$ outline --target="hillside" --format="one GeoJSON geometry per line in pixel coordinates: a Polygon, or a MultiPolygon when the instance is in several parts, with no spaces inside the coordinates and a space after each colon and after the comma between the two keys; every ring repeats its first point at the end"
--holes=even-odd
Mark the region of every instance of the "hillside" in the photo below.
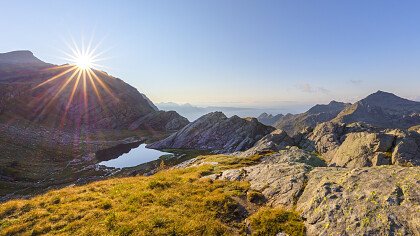
{"type": "MultiPolygon", "coordinates": [[[[214,181],[201,177],[213,173],[213,167],[207,165],[196,168],[163,171],[153,176],[125,178],[102,181],[78,187],[70,187],[55,191],[27,200],[14,200],[0,205],[0,232],[5,235],[26,234],[36,235],[41,234],[53,235],[58,234],[96,235],[241,235],[252,230],[259,235],[285,232],[291,235],[303,235],[304,227],[302,220],[295,212],[279,208],[271,209],[262,207],[263,196],[259,192],[251,190],[249,184],[245,182],[218,180],[214,181]]],[[[228,163],[224,168],[230,168],[228,163]]]]}
{"type": "MultiPolygon", "coordinates": [[[[13,52],[0,55],[0,120],[24,120],[53,128],[70,129],[127,129],[134,122],[146,115],[156,112],[157,108],[145,95],[140,93],[134,88],[120,79],[113,77],[102,71],[92,70],[91,76],[76,73],[70,65],[56,66],[42,62],[29,52],[13,52]]],[[[161,124],[152,126],[159,131],[173,131],[179,129],[188,124],[188,120],[176,114],[171,116],[171,120],[163,119],[161,124]],[[167,130],[167,122],[171,122],[176,119],[179,126],[171,125],[172,130],[167,130]]]]}
{"type": "Polygon", "coordinates": [[[94,158],[96,151],[129,142],[144,142],[165,137],[187,125],[189,121],[175,112],[159,111],[147,97],[120,79],[111,76],[102,71],[92,70],[97,77],[79,76],[67,65],[57,66],[43,62],[28,51],[18,51],[0,54],[0,200],[41,192],[48,188],[62,186],[77,182],[87,182],[108,177],[113,171],[105,168],[95,168],[94,165],[100,161],[94,158]]]}

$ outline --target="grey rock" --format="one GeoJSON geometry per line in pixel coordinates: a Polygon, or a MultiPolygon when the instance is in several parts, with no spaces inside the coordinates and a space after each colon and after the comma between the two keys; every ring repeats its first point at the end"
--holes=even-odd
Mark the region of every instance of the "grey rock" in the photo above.
{"type": "Polygon", "coordinates": [[[307,151],[298,148],[298,147],[294,146],[293,147],[289,147],[274,154],[268,155],[262,158],[262,163],[265,164],[270,164],[291,163],[295,162],[297,163],[301,163],[316,167],[325,167],[326,163],[321,159],[317,156],[307,151]]]}
{"type": "Polygon", "coordinates": [[[160,149],[170,148],[181,149],[189,149],[208,150],[220,153],[229,153],[246,150],[253,146],[256,142],[275,129],[272,127],[266,126],[258,122],[255,118],[251,119],[243,119],[236,116],[228,118],[221,112],[214,112],[203,116],[189,124],[179,131],[165,139],[148,145],[149,148],[160,149]]]}
{"type": "Polygon", "coordinates": [[[419,166],[420,164],[420,134],[412,131],[402,137],[401,136],[397,139],[396,144],[396,145],[392,154],[392,163],[395,164],[404,165],[419,166]]]}
{"type": "Polygon", "coordinates": [[[297,202],[297,210],[301,211],[303,216],[306,220],[307,231],[308,235],[420,235],[420,171],[419,167],[411,167],[387,166],[383,167],[358,168],[351,170],[332,168],[315,168],[308,176],[309,180],[303,193],[297,202]]]}
{"type": "Polygon", "coordinates": [[[263,137],[262,139],[255,143],[255,145],[251,148],[240,154],[242,156],[251,156],[256,154],[260,154],[270,152],[275,152],[284,149],[288,146],[293,146],[295,143],[293,139],[287,135],[287,133],[281,130],[276,130],[263,137]]]}
{"type": "Polygon", "coordinates": [[[389,135],[381,133],[357,132],[359,133],[350,133],[346,136],[344,141],[338,148],[335,153],[333,158],[330,162],[330,164],[336,166],[354,168],[358,167],[371,166],[373,165],[373,158],[377,157],[375,165],[380,157],[381,164],[385,163],[384,162],[385,156],[384,152],[389,152],[393,146],[394,136],[389,135]]]}
{"type": "Polygon", "coordinates": [[[307,180],[306,174],[313,168],[309,166],[301,163],[281,163],[279,164],[260,164],[239,169],[227,170],[216,176],[212,176],[212,178],[234,181],[249,181],[252,189],[259,191],[267,198],[267,204],[271,206],[282,206],[290,209],[296,202],[302,192],[307,180]]]}

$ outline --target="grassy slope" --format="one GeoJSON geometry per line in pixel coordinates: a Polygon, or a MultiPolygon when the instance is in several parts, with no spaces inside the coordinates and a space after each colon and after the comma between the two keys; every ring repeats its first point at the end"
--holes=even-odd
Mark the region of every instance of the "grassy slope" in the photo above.
{"type": "MultiPolygon", "coordinates": [[[[146,177],[117,178],[93,183],[83,186],[66,188],[35,197],[29,200],[16,200],[7,202],[0,205],[0,235],[24,234],[101,235],[224,235],[244,234],[249,230],[245,223],[246,217],[257,235],[274,235],[274,230],[282,230],[292,235],[302,235],[304,231],[303,223],[296,213],[275,209],[262,208],[257,213],[250,216],[259,206],[250,202],[248,195],[249,191],[249,183],[245,182],[213,181],[199,177],[216,171],[213,166],[208,165],[192,168],[173,170],[164,170],[152,176],[146,177]]],[[[238,160],[234,163],[225,163],[224,169],[230,166],[247,165],[255,161],[256,157],[250,162],[238,160]]],[[[216,157],[208,157],[213,162],[216,157]]],[[[219,156],[219,160],[226,159],[219,156]]]]}

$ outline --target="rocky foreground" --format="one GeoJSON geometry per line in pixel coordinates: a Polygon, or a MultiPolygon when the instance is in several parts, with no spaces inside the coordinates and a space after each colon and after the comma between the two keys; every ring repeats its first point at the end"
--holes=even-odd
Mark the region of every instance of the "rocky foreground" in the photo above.
{"type": "MultiPolygon", "coordinates": [[[[352,105],[334,102],[327,105],[317,105],[305,113],[290,117],[286,131],[278,129],[254,141],[254,145],[246,149],[235,149],[236,143],[231,146],[210,147],[217,152],[221,151],[237,162],[248,165],[237,168],[222,169],[228,161],[223,158],[197,158],[183,164],[178,168],[192,168],[205,165],[211,165],[222,171],[203,177],[213,180],[238,181],[250,183],[250,189],[260,193],[265,197],[261,200],[265,206],[297,210],[304,221],[307,235],[420,235],[420,138],[419,125],[420,103],[401,98],[389,93],[379,91],[352,105]],[[262,157],[257,161],[246,161],[256,156],[262,157]]],[[[200,136],[202,130],[189,128],[197,133],[179,131],[167,139],[150,146],[159,148],[163,144],[169,147],[176,147],[177,143],[193,141],[191,147],[198,147],[213,143],[200,136]]],[[[224,133],[212,132],[210,136],[214,140],[224,140],[236,131],[225,128],[224,133]]],[[[259,119],[272,119],[267,114],[259,119]]],[[[289,116],[279,117],[284,120],[289,116]]]]}
{"type": "MultiPolygon", "coordinates": [[[[326,163],[317,156],[296,147],[291,147],[279,152],[263,156],[260,163],[241,168],[226,170],[219,173],[203,177],[215,180],[244,181],[249,182],[251,189],[262,193],[264,197],[264,204],[271,207],[280,207],[288,209],[296,209],[303,217],[308,235],[420,235],[420,167],[385,166],[356,168],[325,167],[326,163]]],[[[209,162],[204,159],[194,159],[187,164],[191,167],[211,164],[217,167],[221,163],[215,162],[209,162]]],[[[186,168],[185,164],[182,168],[186,168]]]]}

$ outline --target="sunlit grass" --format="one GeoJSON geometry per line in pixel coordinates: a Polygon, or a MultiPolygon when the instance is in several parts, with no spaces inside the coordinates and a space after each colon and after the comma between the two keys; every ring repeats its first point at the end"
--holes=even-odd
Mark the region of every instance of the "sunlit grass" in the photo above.
{"type": "MultiPolygon", "coordinates": [[[[0,235],[38,235],[42,234],[53,235],[180,235],[241,235],[246,233],[247,229],[246,219],[254,210],[245,210],[251,205],[253,209],[260,207],[262,202],[258,200],[262,195],[251,190],[248,182],[213,180],[201,177],[210,173],[214,173],[214,166],[204,165],[199,167],[161,171],[152,176],[144,177],[117,178],[93,183],[78,187],[68,187],[60,190],[52,191],[28,200],[16,200],[7,202],[0,205],[0,235]]],[[[302,225],[295,213],[287,211],[266,213],[265,207],[264,212],[260,212],[254,217],[250,218],[254,232],[270,232],[265,228],[279,222],[275,229],[296,230],[300,233],[302,225]],[[282,217],[281,223],[276,217],[282,217]],[[284,218],[283,213],[288,215],[284,218]]],[[[217,160],[224,163],[224,168],[234,167],[239,163],[246,166],[250,162],[257,161],[257,157],[229,162],[227,157],[217,156],[206,156],[211,160],[217,160]]]]}

